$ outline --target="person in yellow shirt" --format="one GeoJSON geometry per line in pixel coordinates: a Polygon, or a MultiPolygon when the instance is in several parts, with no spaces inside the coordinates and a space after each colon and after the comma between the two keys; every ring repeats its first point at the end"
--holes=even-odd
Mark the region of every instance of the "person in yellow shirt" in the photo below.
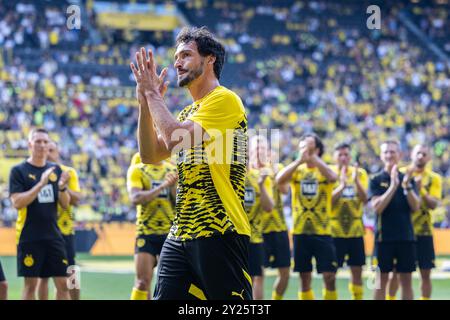
{"type": "MultiPolygon", "coordinates": [[[[263,212],[261,220],[264,243],[265,259],[265,267],[278,268],[278,275],[273,285],[272,300],[282,300],[284,294],[287,288],[290,274],[291,254],[288,231],[283,211],[283,206],[280,189],[275,182],[275,176],[284,166],[279,163],[273,163],[272,159],[276,159],[265,136],[254,136],[250,142],[251,157],[250,158],[250,166],[255,169],[259,170],[266,169],[269,173],[268,179],[265,180],[265,186],[274,202],[272,210],[263,212]]],[[[284,190],[285,194],[289,190],[284,190]]]]}
{"type": "Polygon", "coordinates": [[[350,165],[351,159],[351,148],[349,144],[345,143],[340,143],[335,147],[334,156],[334,161],[338,164],[331,167],[334,172],[339,175],[339,180],[335,185],[332,197],[332,207],[331,226],[333,239],[335,244],[338,267],[341,268],[345,261],[350,268],[351,274],[351,281],[348,286],[353,300],[361,300],[363,297],[362,274],[362,266],[365,265],[364,232],[364,227],[362,219],[363,215],[363,208],[367,200],[368,178],[367,173],[364,169],[350,165]]]}
{"type": "MultiPolygon", "coordinates": [[[[411,153],[412,164],[408,167],[400,168],[400,172],[406,173],[412,167],[413,176],[420,194],[421,201],[420,210],[413,213],[412,217],[414,232],[416,239],[416,248],[417,262],[419,267],[421,279],[421,300],[430,300],[432,292],[431,271],[435,266],[435,253],[433,239],[432,211],[438,207],[442,198],[442,177],[437,173],[427,168],[427,165],[431,159],[431,152],[428,146],[421,144],[417,144],[413,149],[411,153]]],[[[394,272],[389,281],[389,293],[388,298],[394,301],[399,285],[398,275],[394,272]]]]}
{"type": "Polygon", "coordinates": [[[131,300],[146,300],[151,299],[150,287],[153,275],[153,269],[157,264],[157,260],[161,252],[162,247],[172,224],[174,213],[175,185],[177,181],[176,168],[166,161],[153,165],[138,163],[130,166],[127,175],[127,188],[132,205],[136,205],[137,213],[137,233],[135,245],[135,255],[136,277],[135,284],[132,291],[131,300]]]}
{"type": "Polygon", "coordinates": [[[261,170],[249,168],[246,180],[244,204],[245,204],[245,209],[248,216],[251,228],[251,233],[249,249],[249,273],[252,278],[253,294],[253,300],[260,300],[264,299],[264,274],[263,270],[264,262],[264,249],[261,219],[264,212],[270,212],[273,208],[273,201],[266,190],[265,183],[270,173],[266,168],[261,170]]]}
{"type": "Polygon", "coordinates": [[[323,297],[327,300],[337,299],[335,283],[335,275],[337,268],[336,254],[331,232],[330,218],[333,187],[338,178],[337,174],[320,158],[324,152],[324,146],[321,140],[314,134],[306,134],[300,140],[298,158],[277,174],[276,181],[281,188],[290,183],[292,195],[292,201],[294,245],[294,271],[300,273],[301,291],[298,299],[307,300],[315,299],[311,286],[312,276],[312,258],[315,257],[317,272],[322,273],[325,287],[323,291],[323,297]]]}
{"type": "MultiPolygon", "coordinates": [[[[64,172],[68,172],[69,176],[68,186],[67,190],[70,196],[70,204],[68,208],[64,209],[58,204],[58,212],[57,225],[63,237],[65,245],[68,263],[69,266],[75,266],[76,264],[75,258],[76,254],[75,249],[74,213],[74,206],[78,205],[82,198],[78,175],[75,169],[69,166],[63,165],[61,162],[59,145],[55,141],[51,141],[48,145],[48,161],[58,164],[64,172]]],[[[38,288],[38,296],[40,300],[48,300],[48,278],[44,277],[39,279],[38,288]]],[[[74,286],[74,288],[69,290],[71,300],[80,300],[80,289],[74,286]]]]}
{"type": "Polygon", "coordinates": [[[225,57],[225,48],[206,28],[184,27],[177,36],[174,67],[177,71],[177,85],[188,89],[193,101],[191,105],[185,107],[175,120],[164,100],[168,84],[164,80],[168,68],[164,68],[158,76],[152,51],[142,48],[136,55],[137,68],[132,62],[130,66],[136,81],[136,91],[139,104],[138,141],[142,163],[153,164],[176,154],[179,179],[177,189],[177,201],[174,222],[160,256],[154,300],[182,299],[221,300],[228,299],[247,300],[252,298],[251,278],[248,273],[248,250],[251,231],[250,224],[244,208],[245,182],[247,167],[247,118],[242,101],[236,93],[220,85],[219,80],[225,57]]]}

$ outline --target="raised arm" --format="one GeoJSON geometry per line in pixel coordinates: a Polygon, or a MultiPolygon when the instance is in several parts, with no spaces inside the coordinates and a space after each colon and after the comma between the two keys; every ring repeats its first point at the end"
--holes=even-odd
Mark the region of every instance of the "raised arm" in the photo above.
{"type": "Polygon", "coordinates": [[[301,159],[301,158],[294,161],[284,168],[278,172],[275,178],[275,180],[277,184],[280,189],[280,191],[285,191],[288,186],[289,182],[293,179],[293,175],[299,166],[303,163],[303,159],[301,159]]]}
{"type": "Polygon", "coordinates": [[[71,198],[70,199],[70,195],[68,191],[68,187],[67,185],[70,177],[68,173],[63,171],[59,180],[58,185],[59,192],[58,195],[58,202],[60,206],[64,209],[66,209],[69,207],[71,198]]]}
{"type": "Polygon", "coordinates": [[[137,85],[136,92],[138,98],[139,106],[138,131],[138,136],[139,152],[141,157],[141,161],[146,164],[154,164],[170,157],[170,152],[161,137],[158,136],[151,114],[148,107],[147,101],[137,85]]]}
{"type": "Polygon", "coordinates": [[[311,156],[311,159],[317,167],[318,169],[321,173],[326,178],[329,183],[333,183],[337,181],[338,179],[338,175],[322,160],[319,156],[315,154],[311,156]]]}
{"type": "Polygon", "coordinates": [[[388,188],[384,193],[379,196],[373,196],[371,200],[371,203],[377,214],[382,214],[382,213],[386,208],[392,200],[393,197],[396,191],[400,184],[398,173],[398,172],[395,165],[394,168],[391,172],[391,180],[390,184],[388,188]]]}
{"type": "Polygon", "coordinates": [[[402,182],[402,187],[407,198],[408,203],[412,211],[415,212],[419,210],[420,208],[420,198],[417,194],[412,183],[411,182],[412,178],[412,174],[411,172],[407,172],[404,177],[403,181],[402,182]]]}
{"type": "Polygon", "coordinates": [[[26,207],[34,201],[43,187],[48,184],[48,180],[51,173],[54,171],[55,167],[51,167],[46,170],[41,176],[40,182],[31,189],[27,191],[23,192],[12,193],[10,197],[14,208],[18,210],[26,207]]]}
{"type": "Polygon", "coordinates": [[[156,73],[156,67],[151,50],[147,53],[143,47],[140,51],[136,53],[137,69],[132,62],[130,65],[138,85],[140,110],[140,117],[138,125],[138,137],[141,155],[143,163],[154,163],[164,159],[168,158],[173,151],[178,151],[177,147],[182,148],[188,148],[197,144],[201,143],[204,131],[200,125],[188,120],[182,123],[175,119],[167,107],[164,100],[164,95],[167,90],[169,82],[163,82],[167,73],[167,68],[164,68],[158,76],[156,73]],[[201,135],[194,135],[194,132],[199,132],[201,135]],[[155,129],[155,125],[157,127],[159,135],[155,129]]]}
{"type": "Polygon", "coordinates": [[[332,204],[335,205],[338,201],[342,194],[346,186],[346,172],[347,168],[346,167],[342,167],[339,177],[339,181],[340,181],[339,185],[333,190],[332,197],[332,204]]]}
{"type": "Polygon", "coordinates": [[[266,170],[262,170],[260,176],[258,180],[258,184],[260,189],[261,199],[260,198],[261,204],[261,206],[264,211],[269,212],[274,208],[274,202],[272,198],[268,193],[265,187],[264,183],[267,178],[268,178],[269,172],[266,170]]]}
{"type": "Polygon", "coordinates": [[[175,173],[169,173],[166,177],[165,181],[160,185],[150,190],[145,190],[133,187],[128,190],[130,199],[133,205],[145,204],[150,202],[157,198],[165,188],[170,188],[176,184],[178,178],[175,173]]]}

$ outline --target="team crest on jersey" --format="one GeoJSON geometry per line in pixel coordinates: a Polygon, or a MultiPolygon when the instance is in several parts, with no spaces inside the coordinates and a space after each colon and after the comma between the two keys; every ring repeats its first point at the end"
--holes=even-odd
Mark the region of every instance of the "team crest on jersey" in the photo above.
{"type": "Polygon", "coordinates": [[[137,240],[137,247],[142,248],[145,244],[146,243],[145,239],[140,238],[140,239],[137,240]]]}
{"type": "Polygon", "coordinates": [[[63,264],[68,265],[68,260],[64,259],[62,260],[63,264]]]}
{"type": "Polygon", "coordinates": [[[352,199],[355,197],[355,190],[353,186],[346,186],[343,191],[342,194],[342,196],[343,198],[352,199]]]}
{"type": "Polygon", "coordinates": [[[33,180],[36,180],[36,176],[33,174],[29,174],[28,177],[33,180]]]}
{"type": "Polygon", "coordinates": [[[57,180],[57,176],[56,174],[52,172],[49,176],[49,181],[54,182],[58,181],[57,180]]]}
{"type": "Polygon", "coordinates": [[[381,187],[388,188],[389,186],[387,182],[381,182],[380,185],[381,187]]]}
{"type": "Polygon", "coordinates": [[[31,254],[30,255],[26,255],[26,256],[23,262],[26,267],[32,267],[34,264],[34,260],[31,254]]]}
{"type": "Polygon", "coordinates": [[[318,193],[318,182],[315,180],[302,180],[301,183],[301,191],[303,196],[309,197],[313,197],[317,195],[318,193]]]}

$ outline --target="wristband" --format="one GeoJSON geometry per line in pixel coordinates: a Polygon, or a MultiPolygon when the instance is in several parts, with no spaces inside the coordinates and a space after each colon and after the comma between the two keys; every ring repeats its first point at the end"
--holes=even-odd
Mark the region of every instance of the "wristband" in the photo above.
{"type": "Polygon", "coordinates": [[[66,187],[62,189],[58,189],[60,193],[61,192],[65,192],[67,189],[67,187],[66,187]]]}

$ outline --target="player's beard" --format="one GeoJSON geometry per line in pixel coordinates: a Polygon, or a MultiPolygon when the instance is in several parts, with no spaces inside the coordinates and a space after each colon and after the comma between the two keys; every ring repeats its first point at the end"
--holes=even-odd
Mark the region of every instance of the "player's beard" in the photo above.
{"type": "Polygon", "coordinates": [[[425,168],[426,164],[427,163],[423,163],[421,162],[417,161],[413,164],[418,168],[421,169],[425,168]]]}
{"type": "Polygon", "coordinates": [[[187,74],[180,80],[178,80],[178,85],[179,87],[183,87],[187,86],[194,80],[201,76],[204,70],[204,59],[202,59],[202,60],[199,67],[193,70],[187,72],[187,74]]]}

